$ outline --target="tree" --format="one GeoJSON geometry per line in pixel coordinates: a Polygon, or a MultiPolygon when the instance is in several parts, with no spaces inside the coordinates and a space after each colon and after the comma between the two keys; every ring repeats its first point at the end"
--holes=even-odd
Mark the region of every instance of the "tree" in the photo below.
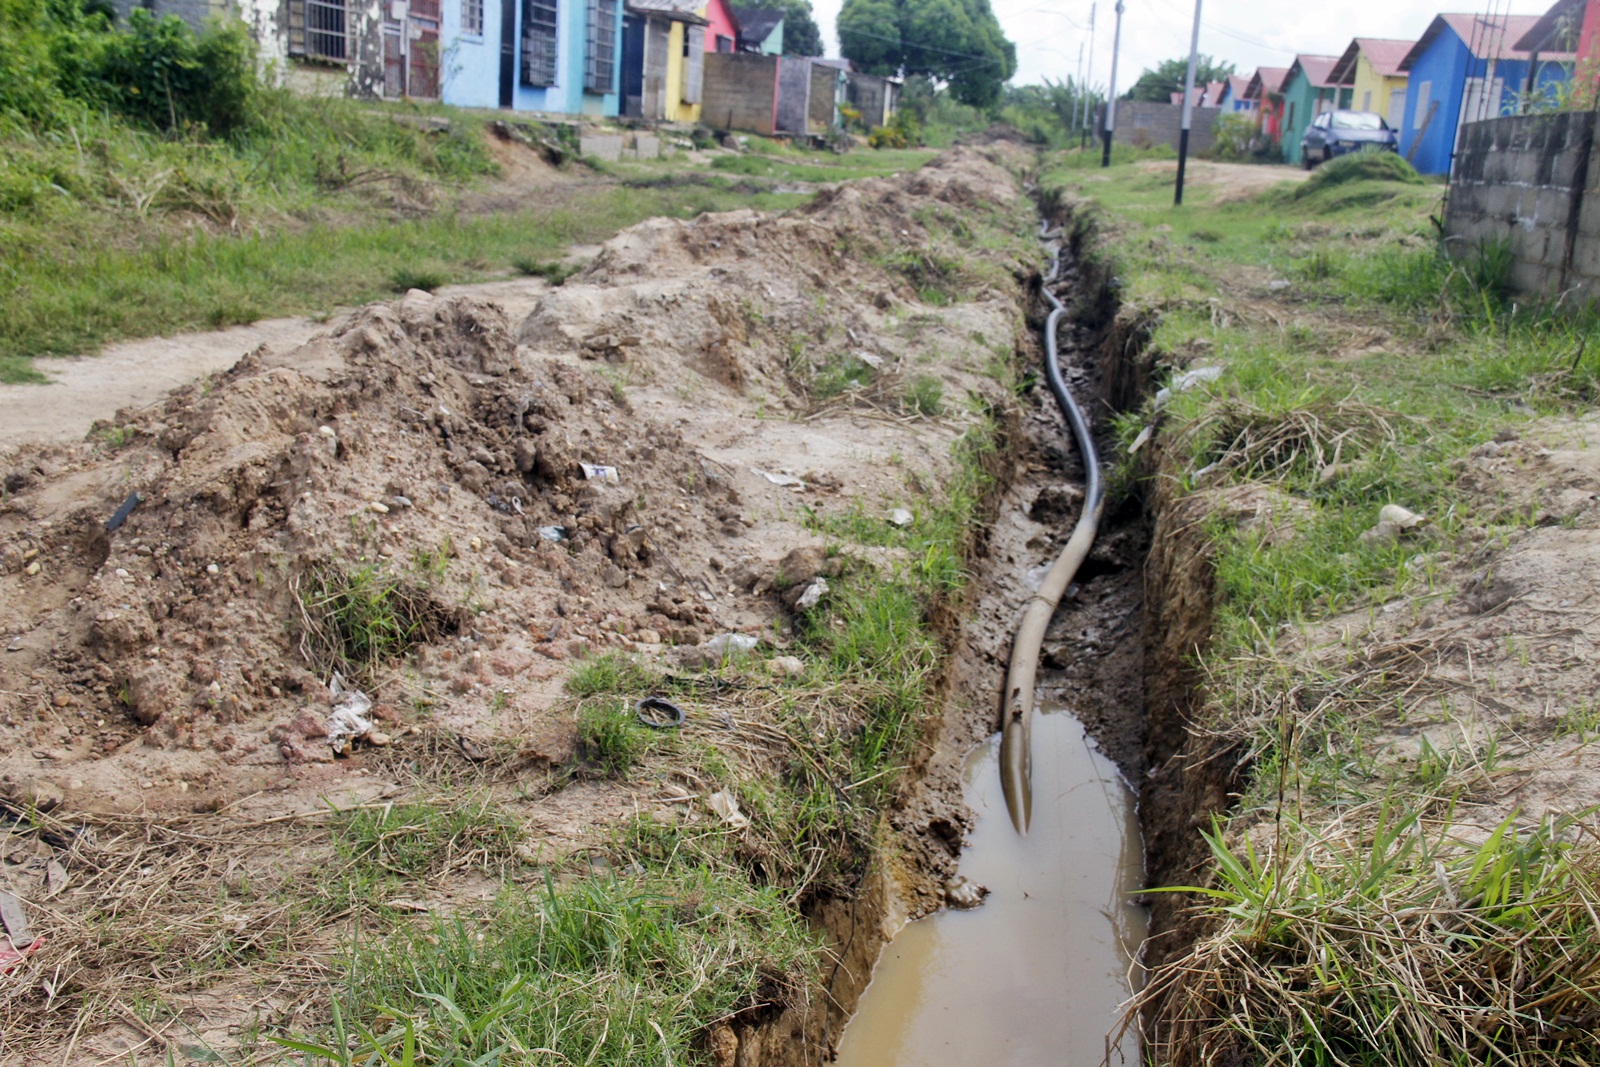
{"type": "Polygon", "coordinates": [[[821,56],[824,50],[820,31],[814,19],[811,0],[763,0],[761,5],[784,12],[783,37],[783,54],[793,56],[821,56]]]}
{"type": "MultiPolygon", "coordinates": [[[[1181,94],[1184,88],[1187,68],[1187,56],[1164,61],[1153,69],[1146,69],[1128,92],[1124,99],[1167,103],[1173,94],[1181,94]]],[[[1232,62],[1218,62],[1208,55],[1198,55],[1197,59],[1195,83],[1199,87],[1209,82],[1220,81],[1237,72],[1232,62]]]]}
{"type": "Polygon", "coordinates": [[[953,98],[964,104],[989,110],[999,104],[1003,85],[1016,72],[1016,46],[1006,38],[987,0],[845,0],[837,22],[842,54],[864,72],[883,75],[924,75],[947,83],[953,98]]]}

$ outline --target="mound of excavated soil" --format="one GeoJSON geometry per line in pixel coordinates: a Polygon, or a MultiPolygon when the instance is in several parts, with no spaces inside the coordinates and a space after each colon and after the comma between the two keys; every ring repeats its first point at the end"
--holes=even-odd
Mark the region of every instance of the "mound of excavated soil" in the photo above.
{"type": "Polygon", "coordinates": [[[118,419],[79,445],[25,448],[4,478],[0,542],[0,795],[49,807],[110,811],[209,810],[266,789],[322,790],[360,770],[363,754],[338,762],[320,733],[331,655],[300,604],[333,576],[375,577],[404,589],[421,628],[408,655],[378,663],[361,680],[391,736],[415,724],[515,742],[529,760],[559,764],[572,753],[573,727],[552,709],[570,659],[607,646],[693,660],[693,647],[723,631],[780,636],[789,611],[771,580],[787,552],[822,543],[803,516],[910,502],[913,485],[937,485],[953,440],[971,419],[964,394],[997,399],[985,365],[1018,343],[1023,255],[954,245],[949,221],[981,217],[1025,225],[1029,210],[994,148],[955,151],[916,173],[846,186],[782,217],[745,213],[642,224],[612,240],[588,272],[551,293],[518,329],[496,305],[417,293],[363,310],[337,330],[289,353],[259,349],[227,372],[118,419]],[[872,366],[869,383],[819,406],[812,382],[818,370],[852,358],[872,366]],[[897,399],[913,375],[938,379],[945,415],[932,420],[897,399]],[[132,492],[141,500],[118,529],[106,524],[132,492]],[[615,479],[585,476],[585,463],[615,468],[615,479]],[[922,302],[932,284],[948,298],[922,302]]]}

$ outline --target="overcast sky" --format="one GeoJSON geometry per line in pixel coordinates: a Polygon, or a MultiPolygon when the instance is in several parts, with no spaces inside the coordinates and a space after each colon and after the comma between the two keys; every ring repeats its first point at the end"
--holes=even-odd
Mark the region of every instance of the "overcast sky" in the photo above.
{"type": "MultiPolygon", "coordinates": [[[[1490,5],[1454,4],[1439,0],[1350,0],[1344,3],[1318,3],[1302,0],[1207,0],[1203,13],[1199,51],[1233,62],[1246,77],[1258,66],[1288,67],[1296,53],[1341,55],[1353,36],[1417,39],[1439,11],[1487,12],[1490,5]]],[[[1080,42],[1087,48],[1091,0],[990,0],[1006,34],[1017,45],[1019,66],[1013,84],[1026,84],[1073,75],[1077,69],[1080,42]]],[[[1143,69],[1171,57],[1187,55],[1193,11],[1192,0],[1126,0],[1117,86],[1124,91],[1143,69]]],[[[1092,84],[1103,87],[1109,78],[1115,0],[1100,0],[1096,17],[1092,84]]],[[[812,0],[828,54],[837,55],[836,18],[842,0],[812,0]]],[[[1554,0],[1509,0],[1511,14],[1542,14],[1554,0]]],[[[1494,12],[1505,12],[1506,0],[1498,0],[1494,12]]]]}

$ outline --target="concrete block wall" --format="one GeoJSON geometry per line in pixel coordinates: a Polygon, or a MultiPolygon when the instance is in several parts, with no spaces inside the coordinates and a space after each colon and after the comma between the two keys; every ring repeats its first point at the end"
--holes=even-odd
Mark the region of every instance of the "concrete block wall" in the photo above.
{"type": "Polygon", "coordinates": [[[732,53],[705,53],[704,61],[701,123],[715,129],[744,131],[768,135],[774,133],[775,112],[779,56],[732,53]]]}
{"type": "Polygon", "coordinates": [[[1600,160],[1597,156],[1597,115],[1593,112],[1566,112],[1550,114],[1506,117],[1464,125],[1443,220],[1448,248],[1454,256],[1470,256],[1489,241],[1508,240],[1513,258],[1511,285],[1519,292],[1553,297],[1569,289],[1590,297],[1600,296],[1600,160]]]}
{"type": "MultiPolygon", "coordinates": [[[[1115,139],[1119,143],[1140,147],[1167,145],[1176,150],[1180,139],[1182,106],[1144,101],[1117,101],[1115,116],[1115,139]]],[[[1215,108],[1194,108],[1191,113],[1190,152],[1196,154],[1208,152],[1214,147],[1214,123],[1222,112],[1215,108]]]]}

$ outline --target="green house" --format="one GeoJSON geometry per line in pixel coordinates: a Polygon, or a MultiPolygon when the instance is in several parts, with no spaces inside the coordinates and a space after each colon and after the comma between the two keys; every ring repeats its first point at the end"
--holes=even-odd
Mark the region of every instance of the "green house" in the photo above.
{"type": "Polygon", "coordinates": [[[1297,165],[1301,163],[1301,137],[1316,117],[1325,111],[1350,107],[1353,85],[1338,85],[1332,82],[1331,75],[1340,57],[1332,56],[1297,55],[1283,83],[1283,103],[1282,146],[1286,162],[1297,165]]]}

